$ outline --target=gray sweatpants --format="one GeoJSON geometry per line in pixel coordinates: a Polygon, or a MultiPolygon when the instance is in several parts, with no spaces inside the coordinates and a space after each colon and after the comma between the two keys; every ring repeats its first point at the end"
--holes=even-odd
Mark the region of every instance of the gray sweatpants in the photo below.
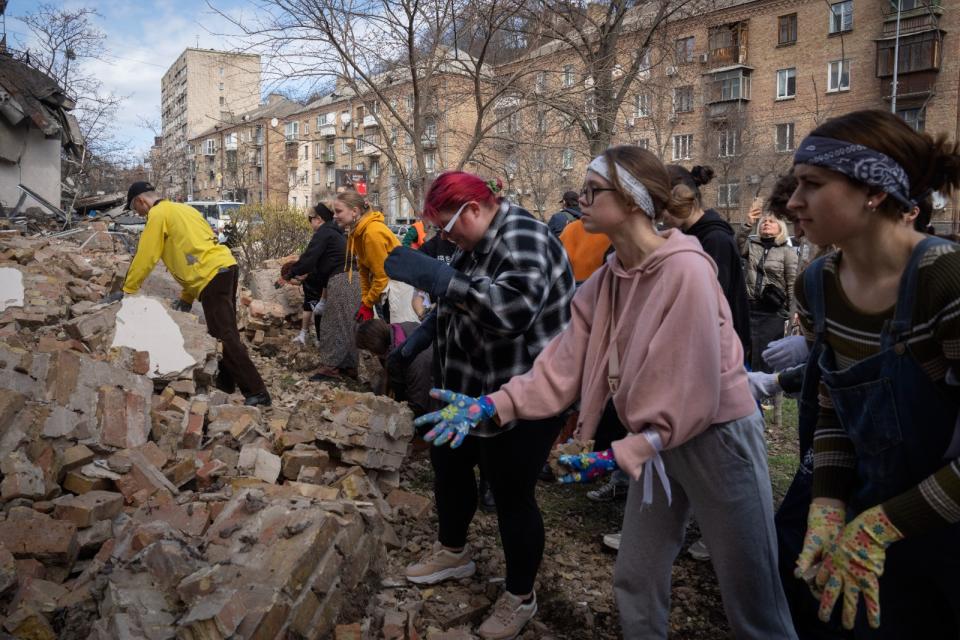
{"type": "Polygon", "coordinates": [[[642,484],[631,480],[613,583],[624,638],[630,640],[667,638],[671,585],[671,567],[681,548],[690,511],[695,512],[717,574],[726,616],[736,638],[764,640],[797,639],[777,570],[777,549],[763,419],[758,411],[752,416],[713,426],[684,445],[661,453],[671,483],[673,504],[669,506],[659,479],[655,479],[653,503],[641,510],[642,484]]]}

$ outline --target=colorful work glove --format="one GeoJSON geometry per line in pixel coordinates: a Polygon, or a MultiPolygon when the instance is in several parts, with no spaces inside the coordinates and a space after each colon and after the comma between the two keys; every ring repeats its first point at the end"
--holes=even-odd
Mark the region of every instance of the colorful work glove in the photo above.
{"type": "Polygon", "coordinates": [[[789,336],[770,342],[761,354],[764,361],[777,372],[805,363],[809,354],[809,349],[805,337],[799,336],[789,336]]]}
{"type": "Polygon", "coordinates": [[[802,550],[796,562],[795,577],[803,579],[810,569],[818,565],[823,559],[830,547],[843,529],[845,522],[845,508],[836,506],[812,503],[808,512],[807,527],[802,550]]]}
{"type": "Polygon", "coordinates": [[[374,310],[366,305],[365,304],[361,304],[355,316],[356,322],[360,323],[374,318],[374,310]]]}
{"type": "Polygon", "coordinates": [[[841,593],[843,594],[842,623],[845,629],[853,629],[859,599],[862,594],[870,627],[876,629],[880,626],[879,577],[883,574],[886,548],[891,544],[902,539],[904,535],[892,524],[880,505],[863,512],[847,525],[831,547],[817,575],[816,583],[823,591],[820,601],[819,618],[828,622],[841,593]]]}
{"type": "Polygon", "coordinates": [[[446,390],[434,389],[429,393],[432,397],[448,403],[443,409],[422,416],[414,422],[415,426],[435,425],[423,438],[427,441],[432,441],[435,446],[443,445],[452,439],[451,448],[459,447],[469,432],[484,419],[492,418],[496,412],[495,406],[488,396],[476,398],[446,390]]]}
{"type": "Polygon", "coordinates": [[[618,469],[612,448],[601,451],[559,456],[558,461],[561,465],[570,467],[573,471],[560,477],[557,481],[564,484],[577,483],[589,483],[618,469]]]}

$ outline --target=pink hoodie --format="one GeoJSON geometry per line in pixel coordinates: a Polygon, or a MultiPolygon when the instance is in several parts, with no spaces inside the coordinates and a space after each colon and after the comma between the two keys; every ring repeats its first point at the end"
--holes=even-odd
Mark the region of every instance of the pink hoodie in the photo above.
{"type": "Polygon", "coordinates": [[[580,398],[579,438],[592,439],[610,393],[607,378],[610,340],[611,282],[619,278],[618,291],[616,344],[620,357],[621,381],[613,399],[618,415],[631,434],[612,445],[618,465],[638,480],[644,463],[657,453],[646,437],[636,435],[650,427],[658,432],[664,449],[679,447],[714,424],[736,420],[757,411],[749,390],[742,348],[732,324],[731,313],[716,277],[716,266],[694,238],[672,229],[663,235],[668,240],[631,270],[625,270],[614,253],[580,288],[573,299],[571,323],[538,355],[530,372],[513,378],[491,396],[502,424],[518,419],[539,419],[559,414],[580,398]]]}

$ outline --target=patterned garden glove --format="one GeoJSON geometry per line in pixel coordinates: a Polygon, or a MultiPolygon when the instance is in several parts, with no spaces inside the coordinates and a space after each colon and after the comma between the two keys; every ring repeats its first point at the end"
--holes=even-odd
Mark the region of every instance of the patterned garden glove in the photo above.
{"type": "Polygon", "coordinates": [[[559,456],[558,463],[574,470],[560,477],[557,481],[564,484],[575,483],[589,483],[618,469],[612,448],[597,452],[588,452],[577,454],[559,456]]]}
{"type": "Polygon", "coordinates": [[[459,447],[468,433],[484,419],[492,418],[496,413],[495,406],[488,396],[476,398],[447,390],[433,389],[430,393],[431,397],[450,403],[442,409],[422,416],[413,422],[415,426],[436,425],[424,436],[424,440],[431,441],[437,446],[443,445],[452,438],[451,448],[459,447]]]}
{"type": "Polygon", "coordinates": [[[795,577],[803,579],[809,570],[820,563],[834,541],[843,529],[845,522],[845,508],[836,506],[813,503],[808,510],[807,528],[802,550],[796,562],[795,577]]]}
{"type": "Polygon", "coordinates": [[[373,319],[374,317],[374,313],[373,309],[364,304],[361,304],[355,316],[355,319],[358,323],[373,319]]]}
{"type": "Polygon", "coordinates": [[[891,544],[902,539],[903,535],[891,522],[880,505],[862,512],[847,525],[830,549],[817,575],[817,584],[823,591],[820,601],[819,618],[824,621],[828,621],[841,593],[843,594],[842,623],[845,629],[853,629],[859,597],[862,593],[870,627],[875,629],[880,626],[879,586],[878,581],[884,570],[886,548],[891,544]]]}

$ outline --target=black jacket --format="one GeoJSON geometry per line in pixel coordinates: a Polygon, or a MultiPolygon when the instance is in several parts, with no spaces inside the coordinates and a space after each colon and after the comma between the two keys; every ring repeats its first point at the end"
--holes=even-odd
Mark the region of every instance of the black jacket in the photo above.
{"type": "Polygon", "coordinates": [[[730,307],[734,327],[743,345],[746,361],[750,361],[751,338],[750,333],[749,305],[742,262],[735,238],[735,230],[714,209],[708,209],[700,219],[684,233],[697,237],[705,251],[716,262],[718,269],[718,280],[730,307]]]}
{"type": "Polygon", "coordinates": [[[346,242],[343,232],[333,221],[323,224],[315,231],[308,245],[291,270],[291,277],[309,274],[304,282],[305,286],[320,291],[326,287],[330,277],[336,273],[343,270],[345,262],[346,242]]]}
{"type": "Polygon", "coordinates": [[[578,208],[572,207],[566,207],[562,210],[552,215],[547,224],[549,229],[558,238],[567,224],[581,217],[582,213],[578,208]]]}

